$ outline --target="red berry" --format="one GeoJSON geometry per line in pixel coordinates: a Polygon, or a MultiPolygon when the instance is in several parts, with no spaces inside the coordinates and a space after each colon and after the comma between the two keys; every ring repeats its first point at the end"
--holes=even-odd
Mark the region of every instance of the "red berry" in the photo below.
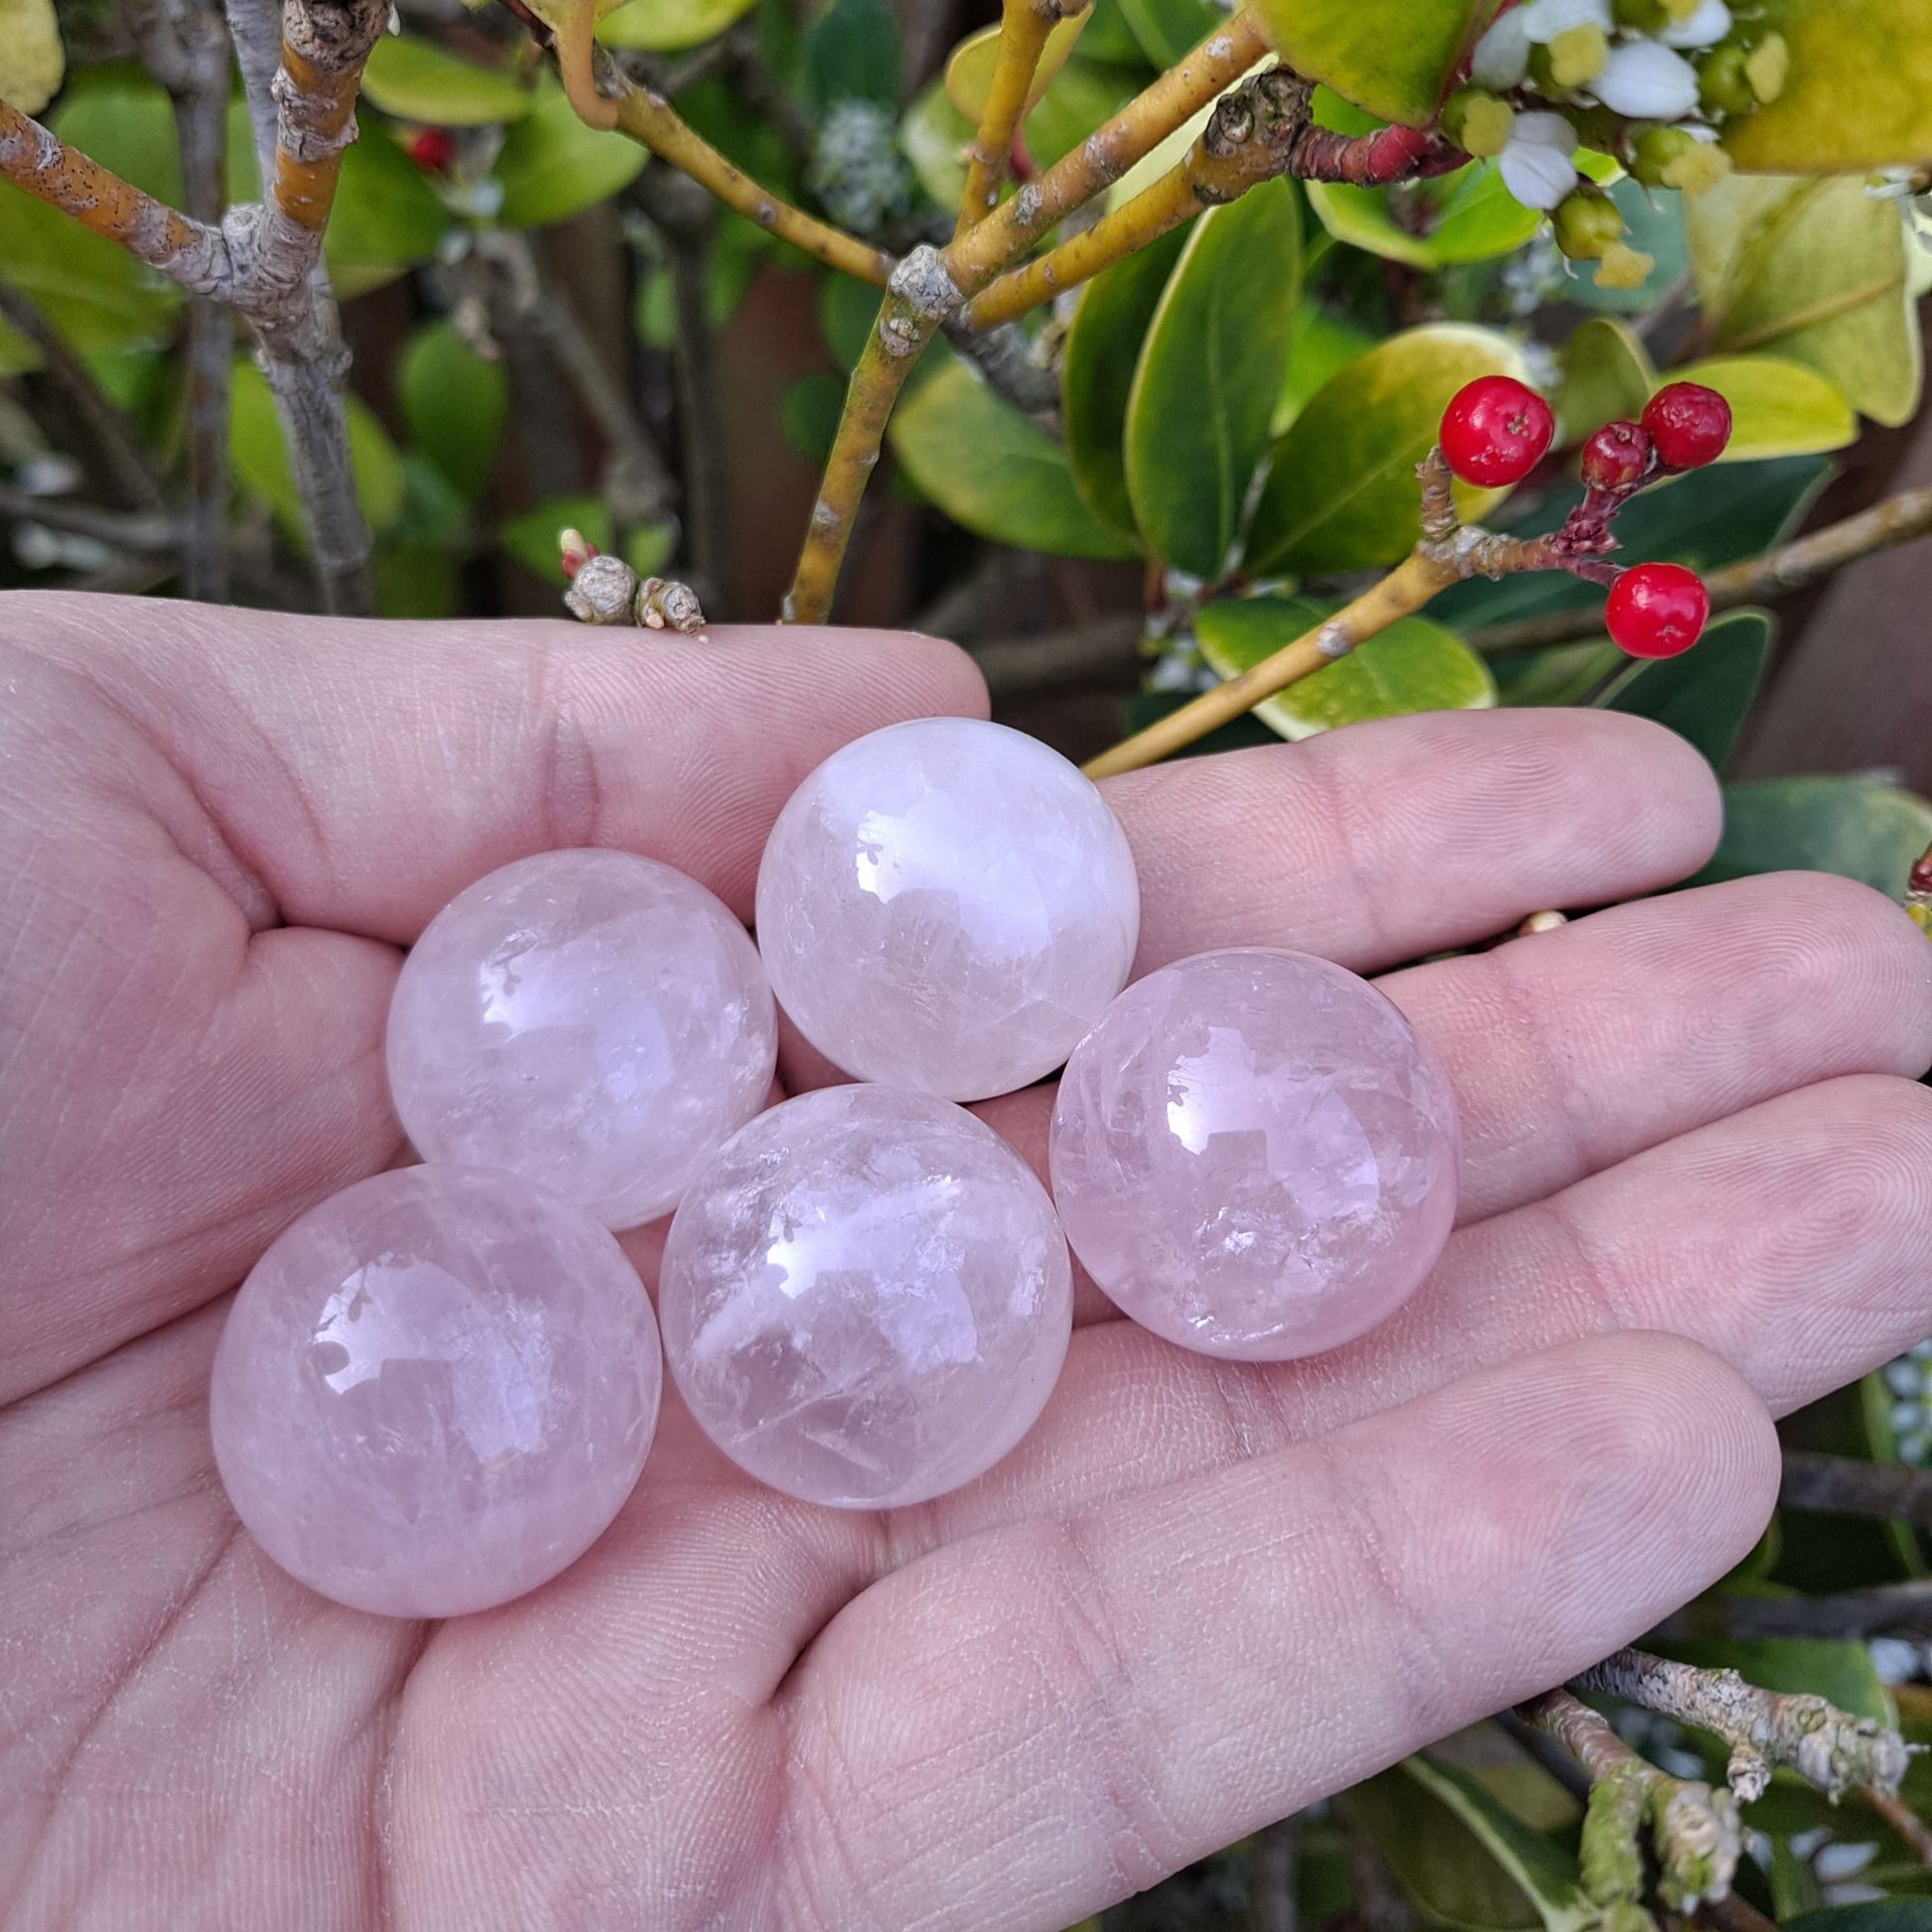
{"type": "Polygon", "coordinates": [[[1675,472],[1697,469],[1716,461],[1727,445],[1731,431],[1731,412],[1725,399],[1713,389],[1691,382],[1674,382],[1657,391],[1642,412],[1642,427],[1649,432],[1662,465],[1675,472]]]}
{"type": "Polygon", "coordinates": [[[1620,420],[1603,425],[1585,443],[1581,463],[1583,481],[1592,488],[1613,492],[1625,491],[1641,482],[1654,465],[1654,445],[1648,432],[1638,424],[1620,420]]]}
{"type": "Polygon", "coordinates": [[[1627,653],[1642,658],[1666,658],[1685,651],[1697,641],[1709,618],[1710,602],[1706,587],[1694,571],[1671,563],[1646,563],[1624,571],[1610,589],[1604,614],[1611,638],[1627,653]]]}
{"type": "Polygon", "coordinates": [[[1441,426],[1441,445],[1452,473],[1464,482],[1485,487],[1507,486],[1521,482],[1545,455],[1553,440],[1555,425],[1549,406],[1533,390],[1511,377],[1493,375],[1477,378],[1457,392],[1446,409],[1441,426]]]}
{"type": "Polygon", "coordinates": [[[407,142],[405,150],[412,162],[425,173],[442,174],[449,170],[456,158],[456,142],[451,133],[443,128],[427,127],[418,130],[407,142]]]}

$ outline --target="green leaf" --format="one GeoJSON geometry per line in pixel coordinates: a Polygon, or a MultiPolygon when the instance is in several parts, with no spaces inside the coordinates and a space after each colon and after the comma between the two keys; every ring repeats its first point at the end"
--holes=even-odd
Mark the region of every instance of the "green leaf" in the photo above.
{"type": "MultiPolygon", "coordinates": [[[[1278,444],[1247,539],[1247,565],[1253,572],[1342,572],[1393,563],[1409,552],[1419,535],[1420,494],[1415,468],[1436,441],[1444,408],[1464,383],[1485,373],[1526,374],[1521,350],[1498,332],[1456,325],[1431,325],[1396,335],[1341,370],[1314,395],[1278,444]]],[[[1456,485],[1457,503],[1465,518],[1478,518],[1501,501],[1504,493],[1456,485]]]]}
{"type": "Polygon", "coordinates": [[[481,357],[449,321],[440,321],[417,329],[404,345],[396,366],[396,397],[410,440],[469,500],[479,496],[487,483],[507,417],[508,387],[503,365],[481,357]]]}
{"type": "Polygon", "coordinates": [[[1449,76],[1494,7],[1489,0],[1257,0],[1270,39],[1286,62],[1305,75],[1323,82],[1348,101],[1387,120],[1421,127],[1433,116],[1448,87],[1449,76]]]}
{"type": "Polygon", "coordinates": [[[1779,99],[1726,126],[1724,143],[1741,167],[1757,172],[1846,173],[1920,163],[1932,152],[1932,0],[1769,0],[1766,21],[1784,34],[1791,56],[1788,79],[1779,99]]]}
{"type": "Polygon", "coordinates": [[[33,298],[71,345],[84,352],[165,341],[181,298],[177,287],[150,271],[114,243],[87,230],[52,207],[6,184],[0,184],[0,279],[33,298]]]}
{"type": "Polygon", "coordinates": [[[663,52],[680,50],[714,39],[750,11],[758,0],[632,0],[632,4],[619,7],[600,23],[598,38],[608,46],[663,52]]]}
{"type": "Polygon", "coordinates": [[[531,110],[533,95],[505,72],[461,60],[429,42],[412,36],[383,36],[373,47],[363,73],[362,92],[382,111],[402,118],[453,127],[467,127],[518,120],[531,110]]]}
{"type": "Polygon", "coordinates": [[[174,111],[166,91],[135,64],[116,61],[75,73],[48,124],[59,137],[143,191],[175,207],[181,207],[184,195],[174,111]]]}
{"type": "Polygon", "coordinates": [[[1532,1901],[1549,1932],[1585,1932],[1596,1923],[1597,1909],[1583,1890],[1579,1866],[1573,1858],[1516,1818],[1469,1772],[1424,1752],[1404,1760],[1398,1768],[1450,1811],[1532,1901]]]}
{"type": "Polygon", "coordinates": [[[1803,1912],[1784,1921],[1785,1932],[1925,1932],[1932,1914],[1923,1898],[1887,1898],[1803,1912]]]}
{"type": "Polygon", "coordinates": [[[1823,1697],[1843,1711],[1890,1725],[1896,1721],[1892,1701],[1873,1668],[1867,1648],[1861,1642],[1807,1638],[1744,1639],[1713,1638],[1664,1642],[1655,1646],[1661,1653],[1700,1669],[1734,1669],[1752,1685],[1779,1694],[1808,1694],[1823,1697]]]}
{"type": "Polygon", "coordinates": [[[559,87],[541,89],[532,113],[508,129],[494,172],[504,192],[499,219],[509,227],[534,227],[556,223],[618,194],[635,178],[647,160],[646,150],[619,133],[593,130],[580,121],[559,87]]]}
{"type": "Polygon", "coordinates": [[[1147,60],[1156,68],[1165,69],[1177,64],[1183,55],[1225,21],[1226,15],[1208,0],[1119,0],[1119,8],[1147,60]]]}
{"type": "Polygon", "coordinates": [[[615,532],[607,502],[600,496],[588,493],[547,499],[532,508],[502,522],[497,533],[502,548],[538,578],[561,589],[567,581],[562,568],[559,535],[566,526],[577,529],[603,553],[615,547],[615,532]]]}
{"type": "Polygon", "coordinates": [[[1296,309],[1289,365],[1270,429],[1277,438],[1284,433],[1317,390],[1334,375],[1374,347],[1377,338],[1366,330],[1305,299],[1296,309]]]}
{"type": "MultiPolygon", "coordinates": [[[[296,548],[307,547],[302,508],[276,410],[266,380],[250,360],[237,360],[233,367],[230,406],[230,457],[239,483],[266,503],[284,537],[296,548]]],[[[379,422],[360,398],[350,394],[346,405],[350,461],[358,501],[371,529],[379,533],[395,522],[403,507],[406,482],[402,459],[379,422]]]]}
{"type": "Polygon", "coordinates": [[[942,83],[935,78],[916,97],[900,118],[897,141],[927,197],[938,207],[951,212],[962,199],[966,178],[965,150],[974,137],[974,127],[947,98],[942,83]]]}
{"type": "Polygon", "coordinates": [[[1613,420],[1638,418],[1659,380],[1641,341],[1626,324],[1597,316],[1577,327],[1560,352],[1564,379],[1559,398],[1560,441],[1566,448],[1580,443],[1598,427],[1613,420]]]}
{"type": "Polygon", "coordinates": [[[806,95],[821,108],[841,99],[866,99],[894,108],[898,95],[899,42],[897,20],[889,0],[834,0],[806,33],[801,58],[801,77],[806,95]]]}
{"type": "Polygon", "coordinates": [[[1333,238],[1382,257],[1427,270],[1496,258],[1516,251],[1536,233],[1545,219],[1541,212],[1515,202],[1492,163],[1474,163],[1407,195],[1422,211],[1421,232],[1396,218],[1389,190],[1368,190],[1341,184],[1307,183],[1310,205],[1333,238]]]}
{"type": "Polygon", "coordinates": [[[1697,382],[1720,392],[1730,405],[1732,416],[1731,438],[1719,463],[1734,464],[1767,458],[1824,453],[1845,447],[1857,440],[1858,423],[1850,404],[1828,379],[1800,363],[1777,356],[1754,355],[1713,357],[1671,369],[1669,379],[1697,382]]]}
{"type": "Polygon", "coordinates": [[[1725,833],[1717,854],[1695,884],[1789,869],[1820,870],[1861,881],[1894,898],[1902,897],[1912,863],[1932,844],[1932,805],[1908,791],[1853,777],[1823,775],[1750,781],[1726,787],[1725,833]]]}
{"type": "Polygon", "coordinates": [[[424,544],[398,544],[385,547],[375,560],[376,606],[380,618],[395,620],[433,620],[454,617],[458,608],[458,560],[448,550],[424,544]]]}
{"type": "Polygon", "coordinates": [[[453,218],[424,176],[380,125],[365,119],[358,140],[345,152],[338,191],[325,239],[325,257],[338,293],[345,297],[367,291],[432,258],[453,218]]]}
{"type": "Polygon", "coordinates": [[[1189,231],[1176,228],[1145,249],[1127,257],[1085,285],[1065,340],[1061,368],[1062,420],[1071,472],[1084,498],[1102,520],[1132,542],[1140,542],[1128,486],[1123,444],[1130,395],[1141,345],[1189,231]]]}
{"type": "Polygon", "coordinates": [[[1886,425],[1899,425],[1915,414],[1922,390],[1922,354],[1908,272],[1909,240],[1897,202],[1869,195],[1861,179],[1732,178],[1687,204],[1685,221],[1695,287],[1716,350],[1726,355],[1761,349],[1805,364],[1830,379],[1859,411],[1886,425]]]}
{"type": "Polygon", "coordinates": [[[1607,184],[1609,196],[1625,218],[1627,245],[1651,257],[1653,266],[1640,283],[1630,288],[1600,288],[1590,273],[1578,272],[1569,279],[1565,299],[1587,309],[1621,314],[1643,314],[1656,309],[1687,272],[1687,247],[1684,229],[1684,195],[1673,190],[1649,189],[1627,177],[1607,184]]]}
{"type": "Polygon", "coordinates": [[[880,313],[880,290],[842,275],[827,275],[821,283],[818,311],[820,333],[834,357],[847,372],[855,368],[880,313]]]}
{"type": "MultiPolygon", "coordinates": [[[[994,69],[1001,28],[997,22],[969,35],[955,46],[942,71],[946,96],[963,118],[976,125],[982,115],[994,69]]],[[[1028,99],[1029,107],[1035,104],[1066,61],[1091,18],[1091,8],[1055,23],[1048,33],[1035,69],[1028,99]]]]}
{"type": "Polygon", "coordinates": [[[1497,683],[1499,703],[1507,707],[1572,706],[1583,704],[1614,673],[1628,662],[1626,655],[1606,639],[1552,646],[1536,652],[1511,653],[1488,661],[1497,683]]]}
{"type": "Polygon", "coordinates": [[[822,467],[833,448],[847,390],[847,382],[829,371],[816,370],[805,373],[785,388],[780,401],[780,429],[788,446],[800,456],[822,467]]]}
{"type": "Polygon", "coordinates": [[[1738,611],[1718,618],[1693,649],[1673,658],[1634,663],[1605,693],[1599,702],[1602,708],[1648,718],[1667,727],[1694,746],[1715,768],[1722,770],[1738,737],[1769,662],[1773,621],[1764,612],[1738,611]]]}
{"type": "Polygon", "coordinates": [[[1213,576],[1227,561],[1254,474],[1268,445],[1270,424],[1288,363],[1300,274],[1300,219],[1293,187],[1275,179],[1198,218],[1163,291],[1134,371],[1124,432],[1125,475],[1137,522],[1156,555],[1199,577],[1213,576]]]}
{"type": "Polygon", "coordinates": [[[974,369],[956,357],[948,357],[894,414],[889,432],[894,453],[915,484],[945,513],[973,532],[1002,543],[1048,554],[1101,559],[1131,557],[1132,549],[1093,515],[1073,483],[1065,449],[1017,410],[994,395],[974,369]]]}
{"type": "MultiPolygon", "coordinates": [[[[1341,659],[1261,703],[1253,713],[1284,739],[1300,740],[1327,730],[1365,721],[1433,711],[1487,708],[1496,703],[1496,688],[1485,662],[1451,632],[1422,617],[1404,618],[1341,659]]],[[[1194,631],[1204,660],[1224,678],[1239,675],[1332,616],[1338,604],[1299,598],[1257,597],[1211,603],[1198,613],[1194,631]]]]}
{"type": "Polygon", "coordinates": [[[1139,79],[1133,72],[1076,59],[1066,64],[1025,120],[1026,146],[1037,168],[1049,167],[1068,154],[1139,91],[1139,79]]]}

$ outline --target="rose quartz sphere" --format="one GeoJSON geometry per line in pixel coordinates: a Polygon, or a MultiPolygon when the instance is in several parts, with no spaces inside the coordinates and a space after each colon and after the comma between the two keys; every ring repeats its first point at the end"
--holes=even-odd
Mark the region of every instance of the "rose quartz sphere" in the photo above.
{"type": "Polygon", "coordinates": [[[423,1159],[504,1169],[576,1201],[613,1229],[637,1225],[666,1213],[717,1146],[764,1105],[776,1061],[775,1010],[761,964],[746,929],[711,893],[666,865],[618,851],[576,850],[535,855],[499,869],[467,888],[432,920],[405,961],[393,998],[386,1040],[390,1090],[403,1127],[423,1159]]]}
{"type": "Polygon", "coordinates": [[[210,1420],[218,1471],[242,1524],[278,1565],[321,1593],[359,1610],[404,1617],[446,1617],[514,1599],[559,1574],[605,1531],[636,1483],[654,1431],[663,1377],[657,1329],[646,1294],[612,1234],[578,1207],[504,1173],[431,1165],[386,1173],[352,1185],[300,1218],[269,1248],[236,1295],[214,1358],[210,1420]]]}
{"type": "Polygon", "coordinates": [[[1139,934],[1139,892],[1132,856],[1120,827],[1093,784],[1060,756],[1030,737],[984,721],[940,717],[893,726],[844,746],[806,778],[777,817],[763,856],[757,889],[757,938],[779,1003],[807,1039],[848,1074],[960,1101],[989,1097],[1028,1085],[1056,1068],[1126,981],[1139,934]]]}
{"type": "Polygon", "coordinates": [[[977,1118],[942,1100],[880,1086],[859,1084],[816,1091],[773,1108],[730,1140],[687,1193],[672,1223],[660,1273],[659,1309],[672,1375],[696,1421],[727,1455],[766,1484],[811,1502],[854,1508],[904,1505],[934,1497],[977,1476],[1009,1451],[1039,1416],[1063,1362],[1071,1330],[1070,1261],[1047,1195],[1022,1158],[977,1118]]]}
{"type": "Polygon", "coordinates": [[[1052,1191],[1072,1248],[1100,1288],[1133,1319],[1186,1348],[1237,1359],[1276,1360],[1314,1354],[1352,1339],[1393,1313],[1429,1273],[1449,1234],[1455,1209],[1458,1136],[1450,1090],[1439,1062],[1395,1007],[1363,979],[1317,958],[1282,950],[1238,949],[1197,955],[1154,972],[1123,993],[1072,1055],[1059,1088],[1049,1141],[1052,1191]]]}

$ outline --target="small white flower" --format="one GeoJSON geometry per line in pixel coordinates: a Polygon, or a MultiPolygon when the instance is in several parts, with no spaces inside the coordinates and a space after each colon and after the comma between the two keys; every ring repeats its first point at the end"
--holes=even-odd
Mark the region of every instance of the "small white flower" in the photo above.
{"type": "Polygon", "coordinates": [[[1577,185],[1579,175],[1572,159],[1578,145],[1575,130],[1563,115],[1547,112],[1518,114],[1498,163],[1502,178],[1511,196],[1524,206],[1545,210],[1554,209],[1577,185]]]}
{"type": "Polygon", "coordinates": [[[1520,9],[1525,34],[1532,44],[1547,44],[1562,34],[1579,27],[1595,26],[1607,35],[1614,27],[1611,0],[1531,0],[1520,9]]]}
{"type": "Polygon", "coordinates": [[[1671,122],[1691,112],[1699,102],[1699,83],[1696,71],[1681,56],[1656,42],[1639,40],[1616,46],[1589,88],[1606,107],[1627,118],[1671,122]]]}
{"type": "Polygon", "coordinates": [[[1521,84],[1526,75],[1531,43],[1524,18],[1526,9],[1517,8],[1497,19],[1476,44],[1471,63],[1471,78],[1477,85],[1495,92],[1507,91],[1521,84]]]}
{"type": "Polygon", "coordinates": [[[1725,0],[1701,0],[1701,4],[1687,20],[1666,25],[1656,37],[1666,46],[1677,49],[1699,49],[1715,45],[1725,37],[1731,29],[1732,17],[1725,0]]]}

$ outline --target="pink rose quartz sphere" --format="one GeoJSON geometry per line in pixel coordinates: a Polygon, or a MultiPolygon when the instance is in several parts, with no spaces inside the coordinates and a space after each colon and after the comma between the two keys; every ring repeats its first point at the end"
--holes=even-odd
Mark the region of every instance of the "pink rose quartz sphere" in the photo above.
{"type": "Polygon", "coordinates": [[[666,865],[618,851],[574,850],[537,855],[503,867],[467,888],[430,922],[402,968],[390,1011],[386,1053],[392,1097],[404,1129],[424,1159],[503,1169],[575,1200],[611,1228],[635,1226],[668,1212],[711,1152],[765,1104],[776,1061],[775,1010],[762,967],[747,930],[711,893],[666,865]]]}
{"type": "Polygon", "coordinates": [[[844,746],[806,778],[779,814],[764,853],[757,889],[757,937],[779,1004],[809,1041],[849,1074],[955,1100],[981,1099],[1026,1086],[1056,1068],[1126,981],[1138,939],[1140,898],[1133,859],[1120,827],[1094,785],[1055,752],[1019,732],[981,721],[939,717],[893,726],[844,746]]]}
{"type": "Polygon", "coordinates": [[[1453,1223],[1459,1141],[1451,1095],[1441,1065],[1392,1003],[1365,981],[1328,962],[1289,951],[1239,949],[1200,954],[1152,973],[1122,994],[1071,1057],[1058,1092],[1049,1141],[1052,1189],[1071,1246],[1096,1283],[1134,1320],[1183,1347],[1236,1359],[1281,1360],[1330,1350],[1384,1320],[1410,1296],[1436,1262],[1453,1223]]]}
{"type": "Polygon", "coordinates": [[[686,1195],[672,1223],[660,1274],[659,1309],[673,1378],[698,1423],[727,1455],[771,1487],[812,1502],[860,1509],[911,1504],[958,1487],[1004,1456],[1039,1417],[1070,1342],[1071,1265],[1049,1198],[1022,1158],[978,1119],[945,1101],[877,1085],[852,1085],[815,1091],[768,1111],[727,1143],[686,1195]]]}
{"type": "Polygon", "coordinates": [[[359,1610],[404,1617],[446,1617],[513,1599],[558,1575],[604,1533],[636,1483],[654,1431],[662,1383],[660,1345],[647,1295],[611,1233],[578,1207],[503,1173],[431,1165],[386,1173],[352,1185],[300,1218],[268,1250],[238,1292],[215,1354],[210,1419],[218,1471],[242,1524],[278,1565],[320,1592],[359,1610]]]}

